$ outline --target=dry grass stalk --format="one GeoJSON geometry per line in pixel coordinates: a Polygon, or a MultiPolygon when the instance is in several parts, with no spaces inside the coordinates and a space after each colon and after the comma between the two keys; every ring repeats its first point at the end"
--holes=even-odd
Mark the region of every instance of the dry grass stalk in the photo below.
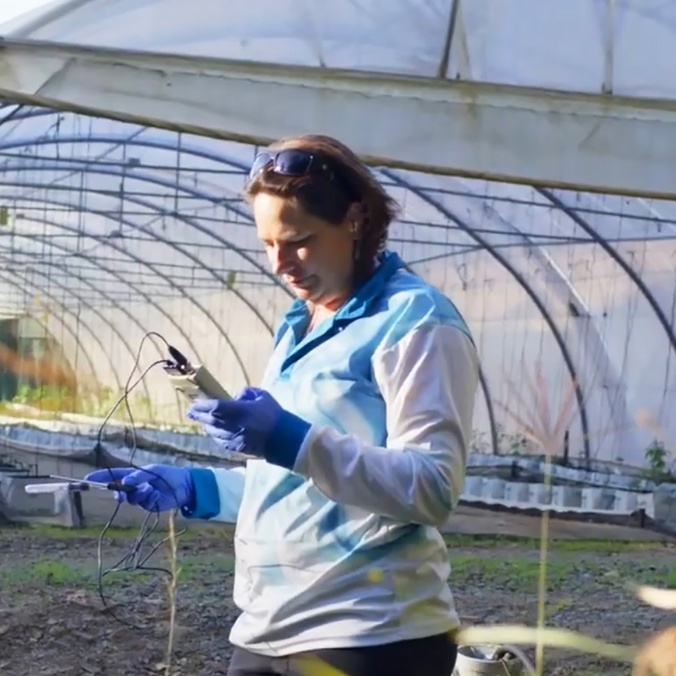
{"type": "MultiPolygon", "coordinates": [[[[614,660],[633,662],[633,676],[676,676],[676,627],[671,627],[650,638],[641,648],[608,644],[572,631],[544,627],[546,544],[548,532],[548,513],[544,512],[542,521],[541,538],[541,561],[539,587],[539,615],[537,628],[502,625],[466,628],[459,632],[457,638],[463,644],[498,643],[515,644],[535,644],[537,651],[536,669],[538,674],[542,674],[544,646],[565,648],[591,653],[614,660]]],[[[550,402],[540,366],[536,366],[535,377],[532,381],[524,364],[524,382],[533,399],[532,405],[525,402],[521,390],[507,379],[512,398],[521,404],[525,411],[535,411],[531,419],[525,420],[507,406],[500,406],[521,428],[524,435],[537,443],[544,451],[546,456],[545,485],[551,485],[551,458],[563,448],[563,436],[570,423],[574,401],[574,386],[572,382],[561,406],[556,420],[552,425],[550,402]]],[[[641,600],[655,607],[667,610],[676,610],[676,591],[645,586],[635,586],[635,592],[641,600]]],[[[651,429],[656,439],[664,438],[664,432],[648,411],[638,413],[636,422],[641,426],[651,429]]]]}
{"type": "MultiPolygon", "coordinates": [[[[552,457],[559,454],[563,449],[565,433],[571,423],[575,390],[573,382],[560,405],[557,417],[552,420],[552,406],[540,363],[537,363],[532,378],[529,374],[528,369],[522,359],[523,384],[531,396],[531,401],[525,400],[521,387],[516,386],[510,379],[506,378],[511,400],[516,400],[524,411],[533,412],[526,421],[509,407],[503,404],[498,404],[522,429],[523,434],[544,450],[545,460],[544,486],[546,491],[551,492],[551,475],[552,457]]],[[[538,629],[544,629],[545,621],[547,588],[546,579],[549,532],[549,511],[544,511],[541,519],[540,540],[540,564],[538,584],[538,629]]],[[[536,671],[541,674],[544,666],[544,634],[537,634],[536,653],[536,671]]]]}
{"type": "Polygon", "coordinates": [[[171,511],[168,518],[168,526],[169,534],[168,538],[169,552],[169,559],[171,575],[167,584],[170,608],[169,613],[169,624],[168,641],[165,662],[165,676],[170,676],[174,649],[176,624],[177,606],[176,602],[177,594],[177,587],[180,570],[177,559],[177,546],[178,540],[175,525],[175,513],[171,511]]]}

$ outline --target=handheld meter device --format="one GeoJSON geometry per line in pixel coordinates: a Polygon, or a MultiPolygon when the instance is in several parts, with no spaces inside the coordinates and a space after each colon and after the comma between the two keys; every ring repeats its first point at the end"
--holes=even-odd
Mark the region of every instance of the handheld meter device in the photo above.
{"type": "Polygon", "coordinates": [[[213,399],[232,399],[231,395],[226,391],[204,365],[198,364],[191,364],[184,355],[170,345],[169,350],[173,361],[163,368],[174,388],[190,402],[200,398],[213,399]]]}
{"type": "Polygon", "coordinates": [[[96,489],[122,492],[130,494],[136,490],[135,486],[126,485],[119,481],[115,480],[108,482],[98,482],[70,477],[66,477],[58,475],[49,475],[49,478],[59,480],[61,482],[53,483],[27,484],[24,489],[27,494],[38,494],[55,493],[61,490],[76,491],[86,491],[96,489]]]}

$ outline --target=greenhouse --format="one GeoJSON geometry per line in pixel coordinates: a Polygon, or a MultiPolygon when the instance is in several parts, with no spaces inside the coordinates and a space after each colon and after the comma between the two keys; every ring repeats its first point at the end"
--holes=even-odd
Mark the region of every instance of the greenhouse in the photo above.
{"type": "MultiPolygon", "coordinates": [[[[573,457],[644,466],[676,440],[676,190],[672,179],[676,129],[675,90],[672,77],[676,8],[664,2],[580,0],[544,4],[535,0],[414,1],[245,2],[163,0],[159,22],[155,0],[57,0],[0,27],[0,256],[0,395],[4,401],[46,408],[55,396],[77,413],[102,416],[126,385],[143,335],[151,330],[206,364],[230,392],[260,380],[277,323],[292,301],[290,291],[271,273],[242,193],[246,173],[259,145],[286,135],[311,130],[339,137],[363,156],[403,209],[388,241],[411,269],[443,290],[466,316],[481,356],[481,379],[474,422],[476,451],[527,452],[539,430],[565,430],[566,450],[573,457]]],[[[158,368],[150,372],[130,399],[139,420],[182,426],[186,407],[158,368]]],[[[164,356],[160,341],[144,346],[141,369],[164,356]]]]}

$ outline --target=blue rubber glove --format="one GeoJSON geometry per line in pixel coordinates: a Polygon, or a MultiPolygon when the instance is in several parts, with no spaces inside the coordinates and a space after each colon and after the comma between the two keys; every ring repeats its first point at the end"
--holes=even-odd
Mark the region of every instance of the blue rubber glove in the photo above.
{"type": "Polygon", "coordinates": [[[139,469],[127,468],[100,469],[86,475],[85,480],[100,482],[120,481],[124,485],[137,487],[134,491],[128,493],[122,492],[116,492],[118,501],[136,505],[148,511],[165,511],[173,509],[191,510],[195,502],[195,491],[190,469],[165,465],[153,464],[139,469]]]}
{"type": "Polygon", "coordinates": [[[289,469],[293,468],[296,458],[311,425],[297,416],[283,409],[273,396],[266,391],[258,388],[247,387],[233,400],[196,400],[187,414],[190,419],[202,423],[205,427],[205,431],[224,449],[231,452],[240,452],[264,457],[267,461],[289,469]]]}

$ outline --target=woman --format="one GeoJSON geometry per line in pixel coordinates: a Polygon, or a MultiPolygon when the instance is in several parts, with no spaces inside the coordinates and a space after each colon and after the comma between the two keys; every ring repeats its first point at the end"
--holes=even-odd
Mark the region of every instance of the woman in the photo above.
{"type": "MultiPolygon", "coordinates": [[[[234,600],[242,612],[229,636],[235,647],[229,675],[301,674],[308,660],[322,660],[347,676],[385,675],[450,676],[457,656],[451,633],[459,623],[447,581],[450,571],[446,547],[439,531],[456,505],[463,486],[479,363],[468,329],[454,305],[437,290],[406,270],[398,256],[384,247],[396,205],[357,157],[337,140],[321,136],[303,136],[280,141],[255,157],[246,190],[258,233],[274,270],[298,296],[283,321],[260,389],[247,388],[231,401],[198,401],[189,412],[224,449],[258,455],[242,469],[189,469],[155,464],[145,470],[121,469],[115,475],[137,490],[121,497],[148,510],[179,508],[186,517],[236,522],[234,600]]],[[[89,478],[106,480],[101,469],[89,478]]]]}

